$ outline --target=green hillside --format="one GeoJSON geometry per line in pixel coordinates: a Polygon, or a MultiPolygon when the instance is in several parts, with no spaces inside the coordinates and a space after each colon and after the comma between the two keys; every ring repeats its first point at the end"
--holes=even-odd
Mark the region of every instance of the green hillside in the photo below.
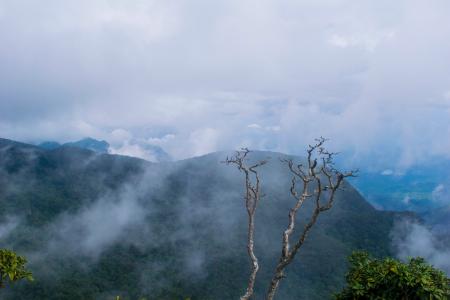
{"type": "MultiPolygon", "coordinates": [[[[217,153],[177,162],[156,164],[133,158],[96,153],[78,148],[65,147],[48,150],[0,139],[0,210],[1,222],[0,246],[12,248],[20,254],[28,257],[35,281],[20,283],[2,291],[2,299],[113,299],[118,294],[124,299],[184,299],[238,299],[245,286],[248,273],[248,264],[245,245],[246,228],[246,215],[243,202],[243,181],[238,171],[221,163],[227,153],[217,153]]],[[[342,286],[346,269],[346,256],[356,249],[365,249],[377,256],[390,255],[389,232],[398,213],[377,211],[363,199],[359,193],[346,183],[345,190],[337,195],[335,207],[322,215],[297,259],[288,269],[286,278],[282,283],[276,299],[327,299],[342,286]]],[[[282,154],[255,151],[254,158],[271,156],[271,163],[262,168],[263,190],[264,196],[257,211],[256,252],[262,262],[256,291],[258,300],[266,289],[280,250],[281,233],[287,223],[287,214],[292,202],[289,192],[290,176],[278,159],[282,154]]],[[[304,212],[311,209],[311,205],[306,205],[304,212]]]]}

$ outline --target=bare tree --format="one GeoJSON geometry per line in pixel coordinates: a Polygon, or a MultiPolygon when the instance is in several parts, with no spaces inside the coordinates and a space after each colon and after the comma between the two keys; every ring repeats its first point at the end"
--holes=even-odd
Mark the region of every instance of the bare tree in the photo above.
{"type": "Polygon", "coordinates": [[[282,236],[282,246],[281,255],[268,289],[266,299],[271,300],[273,299],[281,280],[285,277],[285,269],[293,260],[305,241],[309,232],[316,222],[320,214],[330,209],[333,205],[336,192],[340,187],[343,181],[347,177],[354,177],[356,171],[351,171],[343,173],[335,169],[333,159],[336,153],[328,152],[323,146],[327,140],[321,136],[314,145],[309,145],[307,152],[307,156],[306,167],[302,164],[295,164],[291,159],[283,160],[288,166],[290,171],[293,175],[291,183],[290,192],[292,196],[296,201],[294,205],[289,212],[288,219],[288,225],[282,236]],[[290,241],[295,229],[295,225],[297,213],[304,203],[308,198],[312,198],[314,202],[314,208],[311,216],[298,237],[291,247],[290,241]],[[297,186],[297,182],[301,183],[300,190],[297,186]]]}
{"type": "Polygon", "coordinates": [[[227,156],[225,163],[229,164],[233,164],[237,166],[238,170],[245,174],[245,184],[246,188],[245,197],[245,203],[248,216],[247,248],[247,249],[251,264],[251,271],[248,282],[246,293],[239,299],[244,300],[248,300],[253,295],[256,276],[259,269],[258,260],[254,252],[254,242],[255,220],[255,214],[258,203],[261,197],[260,186],[260,179],[257,168],[267,163],[265,159],[248,166],[246,163],[247,157],[250,152],[246,147],[241,150],[236,152],[235,156],[228,158],[227,156]]]}
{"type": "MultiPolygon", "coordinates": [[[[281,281],[285,276],[285,269],[294,259],[296,255],[303,245],[311,229],[315,225],[320,214],[332,208],[336,193],[346,177],[354,177],[357,171],[340,172],[335,168],[334,158],[337,153],[329,152],[324,148],[325,138],[319,137],[314,145],[309,145],[305,164],[294,164],[293,159],[283,159],[282,162],[286,163],[292,176],[290,192],[295,201],[294,206],[290,209],[288,217],[288,225],[282,236],[281,254],[266,295],[266,300],[273,299],[281,281]],[[306,200],[310,198],[314,200],[312,213],[309,220],[303,228],[291,247],[290,241],[295,231],[297,213],[302,207],[306,200]]],[[[251,271],[245,295],[241,296],[241,300],[247,300],[253,295],[256,276],[259,269],[258,260],[254,252],[255,211],[261,196],[260,189],[261,183],[257,168],[267,163],[266,159],[249,166],[245,162],[250,151],[246,148],[236,152],[235,156],[226,159],[225,163],[236,165],[239,170],[245,174],[246,193],[245,200],[248,217],[248,233],[247,248],[251,263],[251,271]]]]}

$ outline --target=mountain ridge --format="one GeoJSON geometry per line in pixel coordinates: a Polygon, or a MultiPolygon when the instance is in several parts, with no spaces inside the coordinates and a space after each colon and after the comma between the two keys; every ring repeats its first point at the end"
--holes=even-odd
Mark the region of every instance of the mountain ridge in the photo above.
{"type": "MultiPolygon", "coordinates": [[[[30,258],[30,265],[35,274],[36,282],[17,285],[5,294],[5,299],[108,299],[120,294],[125,300],[145,297],[152,299],[173,299],[187,297],[194,299],[230,299],[239,297],[247,278],[248,266],[245,244],[246,213],[242,201],[242,175],[236,169],[221,163],[225,158],[221,152],[175,162],[154,163],[124,156],[114,156],[71,147],[39,151],[17,162],[14,170],[5,167],[5,163],[14,159],[15,155],[26,156],[30,148],[16,143],[17,150],[5,153],[6,147],[0,147],[0,211],[2,220],[15,217],[19,224],[0,240],[0,245],[7,245],[30,258]]],[[[342,286],[346,264],[346,256],[354,249],[365,249],[378,256],[391,255],[389,233],[400,213],[377,211],[347,182],[344,190],[338,194],[335,207],[319,219],[298,259],[288,269],[287,278],[281,285],[279,299],[325,299],[342,286]]],[[[279,252],[281,235],[287,221],[286,216],[292,202],[289,192],[290,176],[284,165],[274,156],[270,163],[261,170],[264,195],[257,212],[256,243],[257,254],[261,261],[261,270],[258,276],[256,296],[262,296],[279,252]]],[[[303,224],[312,203],[305,203],[304,210],[300,213],[298,227],[303,224]]],[[[254,151],[252,159],[268,156],[268,153],[254,151]]]]}
{"type": "Polygon", "coordinates": [[[133,157],[137,157],[154,162],[164,162],[172,160],[171,156],[159,146],[147,143],[140,140],[122,141],[122,143],[114,146],[110,145],[106,140],[99,140],[89,137],[87,137],[80,140],[71,142],[61,143],[54,141],[47,141],[39,143],[37,146],[46,150],[53,150],[62,147],[75,147],[83,149],[87,149],[95,152],[107,154],[115,154],[133,157]]]}

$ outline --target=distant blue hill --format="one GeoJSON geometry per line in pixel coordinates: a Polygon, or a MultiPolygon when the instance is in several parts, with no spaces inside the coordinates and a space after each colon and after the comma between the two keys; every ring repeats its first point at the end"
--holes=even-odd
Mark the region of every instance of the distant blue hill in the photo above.
{"type": "MultiPolygon", "coordinates": [[[[95,152],[104,154],[107,153],[114,153],[114,151],[110,151],[111,147],[109,143],[103,140],[98,140],[88,137],[77,141],[64,143],[62,144],[55,141],[46,141],[39,144],[37,146],[43,149],[48,150],[53,150],[57,149],[61,147],[73,147],[90,150],[95,152]]],[[[134,143],[140,147],[151,157],[150,161],[159,162],[167,162],[172,160],[169,154],[163,150],[160,146],[141,143],[134,141],[134,143]]]]}
{"type": "Polygon", "coordinates": [[[100,153],[108,153],[108,150],[110,146],[106,141],[102,140],[101,141],[91,138],[85,138],[83,139],[75,142],[71,142],[63,144],[63,146],[67,146],[76,147],[89,150],[100,153]]]}
{"type": "Polygon", "coordinates": [[[375,206],[382,209],[400,211],[409,210],[421,213],[433,209],[450,205],[450,160],[446,159],[441,159],[425,164],[420,164],[413,167],[401,174],[397,174],[389,169],[382,172],[361,172],[357,178],[351,180],[352,184],[362,193],[367,200],[375,206]]]}
{"type": "Polygon", "coordinates": [[[57,142],[53,141],[48,141],[38,144],[39,147],[48,150],[52,150],[61,147],[61,144],[57,142]]]}
{"type": "Polygon", "coordinates": [[[172,161],[172,159],[170,155],[166,152],[159,146],[155,145],[142,145],[142,148],[153,155],[158,162],[165,162],[172,161]]]}
{"type": "Polygon", "coordinates": [[[85,138],[78,141],[61,144],[57,142],[53,141],[48,141],[41,143],[37,146],[44,149],[49,150],[57,149],[57,148],[65,146],[74,147],[91,150],[92,151],[100,153],[108,153],[108,150],[110,146],[107,142],[102,140],[102,141],[91,138],[87,137],[89,138],[85,138]]]}

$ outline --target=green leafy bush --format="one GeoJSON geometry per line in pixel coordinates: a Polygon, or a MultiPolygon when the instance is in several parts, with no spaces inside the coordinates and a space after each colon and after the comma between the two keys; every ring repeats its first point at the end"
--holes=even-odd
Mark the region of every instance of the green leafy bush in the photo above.
{"type": "Polygon", "coordinates": [[[13,282],[23,279],[28,279],[26,280],[33,281],[32,273],[25,268],[25,265],[27,261],[24,257],[18,255],[14,252],[10,250],[4,249],[0,249],[0,287],[4,287],[6,281],[13,282]]]}
{"type": "Polygon", "coordinates": [[[346,277],[347,285],[340,293],[335,295],[336,300],[359,299],[400,299],[404,300],[411,299],[450,299],[450,279],[441,271],[434,268],[426,263],[423,258],[411,258],[406,264],[392,258],[378,259],[371,258],[367,252],[354,252],[349,258],[350,268],[346,277]]]}

